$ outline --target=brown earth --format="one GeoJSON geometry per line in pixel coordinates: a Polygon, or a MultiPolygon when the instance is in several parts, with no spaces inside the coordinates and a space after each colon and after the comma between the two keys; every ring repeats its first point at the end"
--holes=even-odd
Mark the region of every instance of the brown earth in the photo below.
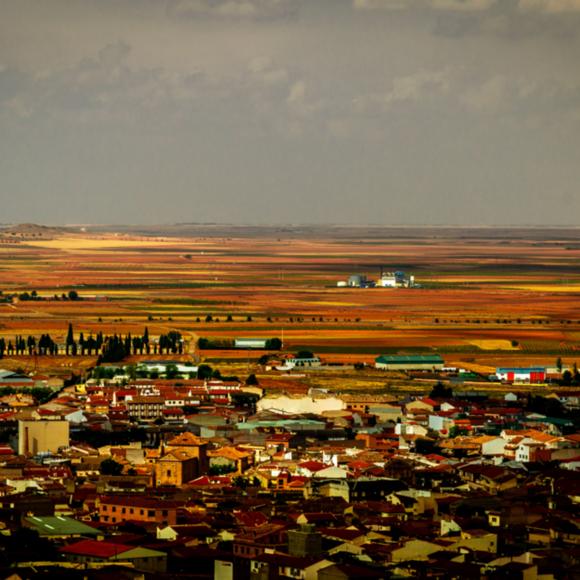
{"type": "MultiPolygon", "coordinates": [[[[52,239],[27,239],[14,246],[0,246],[0,289],[6,294],[35,290],[46,299],[76,289],[83,301],[18,301],[0,305],[0,334],[9,340],[16,335],[50,333],[55,339],[63,340],[69,320],[77,333],[141,333],[147,325],[152,336],[174,329],[180,330],[192,348],[198,336],[230,339],[237,337],[283,337],[287,349],[312,348],[328,361],[369,362],[381,352],[438,351],[451,360],[484,365],[554,362],[557,355],[572,363],[580,348],[580,268],[580,247],[576,231],[552,231],[543,238],[535,231],[492,236],[486,231],[413,232],[411,238],[399,230],[380,236],[372,229],[367,238],[362,228],[356,237],[329,230],[324,237],[281,232],[229,237],[222,230],[198,228],[199,236],[179,237],[105,233],[71,234],[50,231],[52,239]],[[420,289],[338,288],[335,284],[356,272],[377,279],[380,267],[414,274],[420,289]],[[220,322],[204,322],[209,313],[220,322]]],[[[202,357],[257,358],[261,352],[203,351],[202,357]]]]}

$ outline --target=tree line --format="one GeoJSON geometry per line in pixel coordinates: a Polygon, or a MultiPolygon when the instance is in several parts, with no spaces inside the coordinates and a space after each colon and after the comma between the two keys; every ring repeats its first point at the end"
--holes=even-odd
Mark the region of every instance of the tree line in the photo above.
{"type": "Polygon", "coordinates": [[[123,335],[119,334],[105,335],[100,331],[95,335],[91,334],[86,337],[82,331],[76,339],[73,326],[69,323],[64,345],[59,344],[48,334],[42,334],[38,339],[34,336],[16,336],[13,340],[0,337],[0,357],[26,355],[53,356],[65,354],[67,356],[99,356],[99,362],[117,362],[130,355],[157,354],[182,354],[184,345],[181,333],[174,331],[160,335],[157,341],[150,341],[148,328],[145,327],[143,334],[134,336],[130,333],[123,335]]]}
{"type": "Polygon", "coordinates": [[[67,293],[57,294],[56,293],[52,296],[45,297],[38,294],[36,290],[26,291],[19,293],[9,293],[7,294],[0,290],[0,302],[11,302],[15,299],[22,301],[79,301],[83,299],[76,290],[71,290],[67,293]]]}

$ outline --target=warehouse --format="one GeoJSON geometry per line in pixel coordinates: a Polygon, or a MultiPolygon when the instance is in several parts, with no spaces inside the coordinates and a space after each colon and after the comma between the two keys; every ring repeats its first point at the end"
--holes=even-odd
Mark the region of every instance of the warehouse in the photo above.
{"type": "Polygon", "coordinates": [[[414,354],[412,355],[381,355],[375,359],[375,368],[380,369],[394,371],[434,370],[440,370],[444,367],[444,362],[441,356],[437,354],[422,355],[414,354]]]}
{"type": "Polygon", "coordinates": [[[246,349],[267,349],[267,339],[255,338],[236,338],[234,344],[235,348],[246,349]]]}
{"type": "Polygon", "coordinates": [[[523,368],[516,367],[512,368],[496,368],[496,375],[500,381],[512,383],[515,382],[538,383],[543,383],[546,378],[546,367],[529,367],[523,368]]]}

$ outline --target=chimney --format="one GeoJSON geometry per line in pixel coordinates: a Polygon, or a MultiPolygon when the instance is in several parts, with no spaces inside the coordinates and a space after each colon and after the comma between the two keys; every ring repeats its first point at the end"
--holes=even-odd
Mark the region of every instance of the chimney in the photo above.
{"type": "Polygon", "coordinates": [[[29,428],[27,425],[24,430],[24,455],[27,456],[29,455],[29,428]]]}

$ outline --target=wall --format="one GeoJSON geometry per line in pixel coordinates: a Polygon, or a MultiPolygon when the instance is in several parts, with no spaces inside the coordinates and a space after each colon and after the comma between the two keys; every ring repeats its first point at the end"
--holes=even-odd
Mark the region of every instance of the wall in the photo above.
{"type": "Polygon", "coordinates": [[[335,397],[315,398],[307,396],[295,398],[284,396],[275,396],[271,397],[267,396],[260,400],[257,404],[258,411],[264,411],[268,410],[275,411],[279,411],[285,414],[291,415],[307,413],[320,414],[325,411],[331,411],[344,410],[346,406],[344,402],[340,399],[335,397]]]}
{"type": "Polygon", "coordinates": [[[25,455],[27,452],[32,455],[48,451],[56,453],[60,447],[66,447],[70,444],[69,433],[69,422],[65,420],[47,420],[45,421],[19,421],[18,448],[19,455],[25,455]]]}

